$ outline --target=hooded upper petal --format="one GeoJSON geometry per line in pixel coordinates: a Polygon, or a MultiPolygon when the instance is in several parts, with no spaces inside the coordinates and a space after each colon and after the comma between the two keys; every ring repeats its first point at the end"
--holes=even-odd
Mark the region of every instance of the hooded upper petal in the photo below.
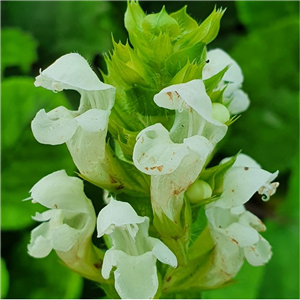
{"type": "Polygon", "coordinates": [[[40,75],[36,77],[35,86],[41,86],[47,89],[54,91],[61,91],[65,89],[85,90],[89,91],[93,91],[110,89],[112,87],[101,82],[96,75],[91,69],[88,63],[82,56],[77,53],[71,53],[63,56],[58,59],[51,65],[45,70],[40,72],[40,75]]]}
{"type": "Polygon", "coordinates": [[[229,68],[225,73],[223,79],[224,81],[233,83],[240,84],[243,82],[243,75],[241,69],[235,60],[234,60],[224,51],[220,49],[214,49],[209,51],[208,50],[206,58],[208,61],[204,67],[203,70],[203,79],[205,79],[209,78],[223,70],[226,66],[229,66],[229,68]]]}
{"type": "MultiPolygon", "coordinates": [[[[206,93],[204,84],[202,80],[196,79],[198,80],[193,80],[187,83],[173,85],[163,89],[159,93],[154,96],[154,101],[158,106],[178,111],[180,115],[184,110],[188,110],[191,114],[188,116],[189,122],[188,124],[189,128],[188,138],[194,135],[201,135],[205,137],[214,144],[220,141],[225,135],[227,130],[227,126],[213,118],[213,113],[211,100],[206,93]]],[[[175,118],[179,118],[178,114],[175,118]]]]}
{"type": "Polygon", "coordinates": [[[78,126],[83,127],[86,131],[106,130],[109,114],[114,102],[115,88],[109,85],[102,83],[90,67],[88,63],[83,57],[76,53],[72,53],[63,56],[57,60],[50,66],[36,77],[35,86],[40,86],[53,91],[59,91],[71,89],[78,91],[81,95],[80,104],[77,111],[69,111],[64,108],[57,108],[46,114],[44,110],[39,111],[32,123],[32,130],[35,137],[39,142],[53,145],[63,143],[69,140],[75,133],[78,126]],[[94,110],[84,117],[79,116],[90,110],[94,110]]]}
{"type": "MultiPolygon", "coordinates": [[[[125,225],[131,225],[143,223],[145,221],[145,217],[141,217],[137,215],[137,214],[129,203],[126,202],[116,201],[111,196],[109,204],[104,207],[100,212],[97,219],[97,230],[98,234],[97,237],[101,237],[105,234],[111,234],[114,230],[115,227],[120,227],[122,228],[127,226],[125,225]]],[[[132,232],[132,235],[134,238],[137,232],[132,232]]]]}
{"type": "MultiPolygon", "coordinates": [[[[260,166],[251,158],[243,154],[239,154],[236,161],[230,169],[226,173],[224,177],[223,191],[219,200],[215,202],[216,206],[224,208],[231,208],[239,206],[245,203],[263,186],[267,184],[277,176],[278,171],[273,174],[260,168],[260,166]]],[[[223,160],[224,163],[227,160],[223,160]]]]}

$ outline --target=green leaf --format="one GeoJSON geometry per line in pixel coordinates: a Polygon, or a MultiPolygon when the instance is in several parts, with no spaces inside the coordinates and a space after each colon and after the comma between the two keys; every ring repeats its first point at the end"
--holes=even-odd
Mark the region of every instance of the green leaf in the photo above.
{"type": "Polygon", "coordinates": [[[28,33],[26,33],[19,29],[9,28],[1,29],[1,69],[2,75],[5,68],[10,67],[20,67],[21,71],[27,74],[30,70],[32,63],[36,61],[37,57],[37,41],[28,33]]]}
{"type": "Polygon", "coordinates": [[[238,12],[238,16],[242,23],[250,30],[259,30],[265,27],[266,24],[272,24],[276,20],[280,20],[280,19],[297,17],[298,19],[299,13],[299,1],[278,1],[270,3],[266,1],[255,1],[251,2],[245,1],[238,1],[234,3],[238,12]],[[259,10],[259,14],[257,13],[259,10]]]}
{"type": "Polygon", "coordinates": [[[280,299],[299,299],[299,147],[297,153],[291,161],[293,166],[289,181],[288,192],[285,198],[281,199],[282,203],[278,208],[277,218],[266,222],[267,230],[264,236],[270,243],[273,251],[273,255],[271,261],[267,264],[265,273],[258,298],[269,299],[275,298],[280,299]]]}
{"type": "MultiPolygon", "coordinates": [[[[5,14],[7,23],[24,29],[25,31],[32,32],[34,36],[39,42],[39,50],[40,58],[43,62],[43,66],[48,66],[61,55],[76,51],[86,58],[89,62],[93,61],[95,55],[108,50],[111,46],[111,31],[117,37],[123,32],[118,23],[112,3],[108,1],[104,1],[100,3],[89,1],[84,2],[80,1],[75,2],[61,1],[50,2],[46,1],[27,1],[29,2],[11,3],[5,3],[5,14]]],[[[22,55],[23,48],[19,47],[22,55]]],[[[17,38],[13,41],[17,44],[17,38]]],[[[2,41],[2,48],[4,44],[2,41]]]]}
{"type": "Polygon", "coordinates": [[[80,298],[83,286],[83,278],[72,272],[60,263],[56,254],[52,251],[47,257],[40,259],[33,258],[27,254],[27,245],[29,242],[30,238],[27,233],[22,240],[17,243],[11,256],[19,258],[11,260],[10,270],[14,275],[14,280],[10,282],[10,287],[7,297],[17,299],[43,299],[47,298],[52,299],[72,299],[80,298]]]}
{"type": "Polygon", "coordinates": [[[250,34],[236,43],[234,48],[230,55],[240,62],[245,78],[243,88],[248,94],[251,102],[250,107],[232,127],[223,144],[223,150],[227,155],[242,149],[249,155],[262,164],[263,168],[274,171],[278,169],[282,172],[289,170],[291,163],[290,157],[294,155],[297,148],[299,137],[299,20],[291,18],[283,18],[279,21],[273,20],[272,26],[265,27],[250,34]],[[270,48],[273,49],[270,56],[270,48]]]}
{"type": "Polygon", "coordinates": [[[6,266],[5,260],[1,257],[1,299],[4,299],[6,297],[9,287],[9,273],[6,266]]]}
{"type": "Polygon", "coordinates": [[[2,95],[1,110],[6,113],[2,115],[2,151],[13,147],[19,140],[39,109],[44,108],[52,109],[56,106],[67,104],[66,98],[65,98],[63,93],[54,94],[44,89],[34,87],[34,79],[30,77],[10,77],[2,81],[1,88],[1,97],[2,95]]]}
{"type": "Polygon", "coordinates": [[[55,94],[43,89],[38,89],[34,87],[32,78],[20,77],[11,77],[2,81],[2,111],[6,111],[2,116],[2,154],[5,158],[2,162],[2,193],[1,226],[2,230],[16,230],[26,227],[35,222],[30,218],[37,211],[41,212],[44,208],[33,205],[29,202],[23,202],[21,201],[29,196],[29,191],[34,184],[43,177],[50,173],[62,168],[70,171],[74,169],[71,157],[65,145],[53,147],[39,144],[34,138],[31,132],[30,123],[37,111],[42,108],[50,109],[60,105],[66,105],[67,101],[63,94],[55,94]]]}

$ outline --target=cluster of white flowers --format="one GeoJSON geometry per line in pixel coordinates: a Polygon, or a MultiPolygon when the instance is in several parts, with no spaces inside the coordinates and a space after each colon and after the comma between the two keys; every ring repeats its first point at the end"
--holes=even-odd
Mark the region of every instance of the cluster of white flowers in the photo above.
{"type": "MultiPolygon", "coordinates": [[[[35,257],[46,257],[53,248],[68,267],[88,278],[100,282],[107,280],[114,274],[115,289],[122,298],[154,298],[159,285],[156,261],[177,268],[177,257],[159,238],[148,237],[149,217],[139,216],[127,202],[118,201],[112,198],[100,212],[97,219],[92,203],[83,193],[83,183],[79,178],[70,177],[62,170],[46,176],[31,189],[31,199],[50,209],[46,212],[36,215],[34,219],[43,223],[32,231],[29,254],[35,257]],[[112,245],[105,253],[93,245],[92,236],[96,226],[99,238],[106,234],[112,245]]],[[[226,123],[230,117],[247,109],[249,102],[247,95],[241,90],[243,75],[238,65],[222,50],[217,49],[207,52],[207,63],[203,70],[203,78],[167,87],[154,96],[154,102],[160,107],[175,111],[174,125],[169,130],[159,123],[147,127],[138,134],[132,157],[135,167],[143,173],[151,176],[151,201],[154,214],[159,218],[166,216],[175,223],[179,223],[186,192],[199,176],[216,145],[225,135],[228,127],[226,123]],[[204,81],[230,65],[217,89],[225,89],[222,103],[212,103],[206,91],[204,81]]],[[[43,110],[39,111],[32,122],[32,130],[35,137],[41,143],[54,145],[66,143],[76,166],[83,177],[94,183],[110,181],[105,160],[106,142],[109,118],[114,102],[115,88],[101,82],[85,60],[79,54],[74,53],[63,56],[36,78],[35,84],[56,92],[69,89],[77,91],[81,94],[80,104],[77,111],[71,111],[61,106],[47,113],[43,110]]],[[[259,219],[245,209],[244,205],[251,197],[257,191],[268,197],[274,193],[278,184],[272,182],[277,175],[265,171],[248,156],[239,154],[233,166],[225,173],[222,194],[218,200],[206,205],[206,215],[211,236],[215,244],[213,264],[206,276],[206,286],[218,285],[234,277],[240,268],[245,258],[253,265],[261,265],[267,262],[271,256],[270,244],[257,232],[264,231],[265,227],[259,219]]]]}

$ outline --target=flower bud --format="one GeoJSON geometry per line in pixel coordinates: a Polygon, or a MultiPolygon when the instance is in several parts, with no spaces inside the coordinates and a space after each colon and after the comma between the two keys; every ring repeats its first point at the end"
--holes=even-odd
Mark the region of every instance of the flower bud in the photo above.
{"type": "Polygon", "coordinates": [[[213,114],[213,118],[216,120],[220,121],[222,123],[226,123],[230,118],[230,114],[227,108],[222,104],[215,102],[217,103],[212,103],[213,114]]]}
{"type": "Polygon", "coordinates": [[[190,203],[195,204],[196,204],[205,199],[210,198],[212,194],[212,190],[209,184],[206,182],[202,180],[196,180],[189,188],[186,192],[186,196],[190,202],[190,203]]]}

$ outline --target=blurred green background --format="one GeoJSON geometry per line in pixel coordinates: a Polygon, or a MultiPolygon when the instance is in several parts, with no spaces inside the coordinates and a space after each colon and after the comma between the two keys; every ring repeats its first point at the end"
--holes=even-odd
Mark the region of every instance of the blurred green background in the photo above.
{"type": "MultiPolygon", "coordinates": [[[[32,86],[40,68],[44,69],[60,56],[70,52],[77,52],[86,57],[93,66],[105,70],[103,54],[112,48],[111,35],[125,44],[127,37],[123,22],[127,2],[85,1],[3,1],[1,5],[1,43],[2,175],[1,228],[1,298],[100,298],[104,296],[95,284],[79,277],[61,266],[54,253],[44,259],[34,259],[28,255],[26,246],[30,238],[30,231],[38,224],[30,218],[38,208],[29,201],[23,202],[32,186],[45,175],[60,169],[66,169],[69,175],[74,174],[75,169],[65,145],[53,147],[39,144],[33,137],[30,128],[30,122],[40,108],[44,108],[48,111],[60,105],[77,107],[71,93],[55,93],[32,86]]],[[[269,172],[280,171],[278,192],[266,203],[262,203],[259,197],[254,196],[246,207],[264,220],[268,228],[264,235],[273,247],[273,257],[265,267],[253,267],[245,263],[237,278],[237,284],[219,290],[203,292],[203,298],[266,298],[299,298],[299,1],[232,1],[228,2],[200,1],[183,2],[179,1],[142,1],[141,6],[148,13],[159,12],[164,3],[169,14],[188,4],[187,12],[198,21],[204,20],[216,5],[227,9],[222,21],[219,36],[207,48],[223,48],[241,65],[245,78],[243,88],[251,100],[251,106],[231,128],[216,158],[216,163],[225,156],[232,156],[240,150],[256,159],[269,172]]],[[[85,182],[86,194],[93,199],[99,198],[101,191],[85,182]]]]}

